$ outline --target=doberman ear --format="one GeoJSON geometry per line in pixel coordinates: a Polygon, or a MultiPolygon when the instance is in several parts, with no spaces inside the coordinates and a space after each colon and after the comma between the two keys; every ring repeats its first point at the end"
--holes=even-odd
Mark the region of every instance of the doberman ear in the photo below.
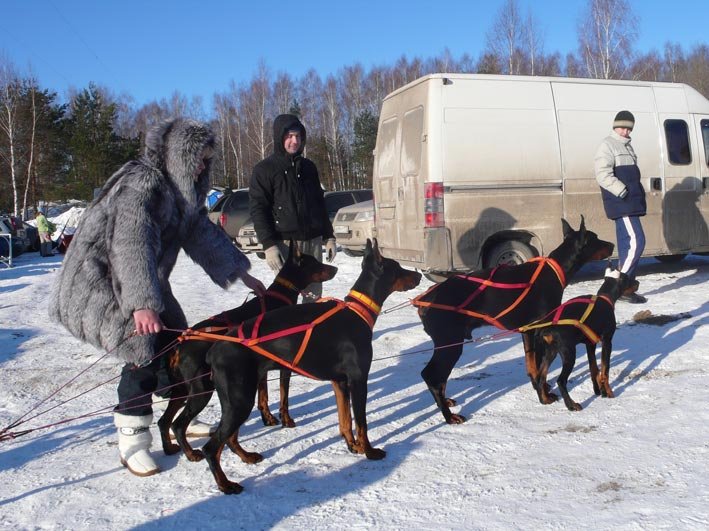
{"type": "Polygon", "coordinates": [[[295,242],[292,238],[289,242],[289,249],[288,260],[298,263],[301,257],[301,253],[299,248],[295,242]]]}
{"type": "Polygon", "coordinates": [[[380,251],[379,252],[378,242],[376,238],[374,238],[373,241],[373,250],[375,258],[377,262],[381,262],[382,261],[382,257],[380,251]]]}
{"type": "Polygon", "coordinates": [[[563,234],[563,237],[566,238],[575,231],[574,230],[567,221],[563,218],[561,218],[563,234]]]}
{"type": "Polygon", "coordinates": [[[581,216],[581,222],[579,230],[582,234],[583,235],[585,235],[586,229],[585,224],[585,220],[583,214],[581,216]]]}

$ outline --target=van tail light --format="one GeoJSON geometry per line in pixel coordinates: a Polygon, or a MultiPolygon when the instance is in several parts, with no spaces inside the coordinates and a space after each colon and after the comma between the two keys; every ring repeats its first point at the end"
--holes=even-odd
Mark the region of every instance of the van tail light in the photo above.
{"type": "Polygon", "coordinates": [[[226,214],[222,212],[219,217],[219,224],[222,228],[223,227],[226,225],[227,220],[227,216],[226,214]]]}
{"type": "Polygon", "coordinates": [[[425,201],[424,205],[425,223],[425,228],[435,228],[444,226],[444,208],[443,187],[443,183],[435,183],[427,182],[425,185],[425,201]]]}

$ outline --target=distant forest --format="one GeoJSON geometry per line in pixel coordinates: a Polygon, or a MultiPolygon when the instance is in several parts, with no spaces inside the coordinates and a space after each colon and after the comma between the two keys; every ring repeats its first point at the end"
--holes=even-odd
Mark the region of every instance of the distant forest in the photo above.
{"type": "Polygon", "coordinates": [[[543,45],[544,37],[532,10],[522,14],[516,0],[508,0],[499,10],[486,35],[484,51],[477,58],[465,54],[455,59],[447,49],[434,58],[401,57],[393,64],[373,67],[366,71],[360,63],[344,66],[335,74],[323,78],[313,69],[297,80],[286,73],[272,74],[263,61],[249,82],[232,82],[225,92],[215,92],[211,102],[189,100],[176,89],[171,98],[135,106],[129,96],[117,96],[108,88],[94,84],[72,91],[66,103],[60,103],[55,91],[39,85],[36,79],[19,71],[10,61],[0,59],[0,212],[20,213],[42,201],[92,198],[93,191],[126,161],[139,156],[147,128],[165,118],[179,115],[209,121],[220,137],[212,174],[213,184],[234,188],[247,186],[253,165],[272,152],[272,119],[279,113],[289,112],[299,115],[308,129],[307,156],[316,162],[327,190],[370,187],[379,112],[384,95],[428,73],[472,73],[661,81],[687,83],[709,98],[709,46],[703,43],[687,50],[672,42],[665,43],[661,51],[639,52],[634,48],[638,36],[637,19],[628,0],[588,0],[577,29],[578,44],[576,53],[545,52],[543,45]]]}

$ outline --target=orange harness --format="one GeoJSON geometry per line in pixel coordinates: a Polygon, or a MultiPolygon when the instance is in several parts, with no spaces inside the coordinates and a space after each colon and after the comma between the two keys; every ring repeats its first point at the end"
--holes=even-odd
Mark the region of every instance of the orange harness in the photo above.
{"type": "Polygon", "coordinates": [[[600,332],[607,326],[609,319],[615,320],[614,311],[614,304],[606,295],[594,295],[589,298],[588,296],[574,298],[564,303],[541,319],[530,324],[518,328],[519,332],[524,332],[535,329],[539,329],[556,325],[570,325],[579,329],[591,343],[596,344],[600,341],[600,332]],[[611,307],[597,307],[596,303],[598,299],[604,300],[611,307]],[[550,316],[551,320],[545,320],[550,316]]]}
{"type": "Polygon", "coordinates": [[[502,283],[491,280],[498,269],[505,266],[498,266],[492,269],[487,279],[480,278],[465,274],[455,275],[459,278],[480,284],[471,294],[458,305],[445,305],[422,300],[432,291],[438,288],[440,284],[433,286],[413,300],[412,304],[417,307],[427,307],[456,312],[484,320],[489,324],[504,330],[507,328],[498,320],[513,310],[522,302],[529,292],[545,266],[551,267],[563,288],[566,284],[565,274],[562,268],[554,259],[547,257],[534,257],[527,262],[537,262],[538,264],[528,282],[514,283],[502,283]],[[488,287],[500,289],[521,289],[522,291],[512,304],[503,310],[494,317],[465,308],[488,287]]]}
{"type": "Polygon", "coordinates": [[[266,312],[259,314],[254,323],[250,337],[246,337],[243,327],[243,323],[236,328],[236,336],[226,335],[209,331],[186,329],[179,340],[198,340],[227,341],[242,344],[257,353],[295,372],[313,379],[319,379],[298,367],[298,366],[306,350],[312,334],[315,327],[342,310],[347,309],[352,311],[359,317],[372,329],[377,317],[381,310],[380,306],[367,296],[355,290],[350,290],[345,301],[332,298],[321,298],[316,303],[334,302],[335,306],[326,311],[312,322],[277,331],[259,337],[259,329],[266,312]],[[296,334],[305,332],[299,348],[292,362],[288,362],[259,345],[261,343],[296,334]]]}

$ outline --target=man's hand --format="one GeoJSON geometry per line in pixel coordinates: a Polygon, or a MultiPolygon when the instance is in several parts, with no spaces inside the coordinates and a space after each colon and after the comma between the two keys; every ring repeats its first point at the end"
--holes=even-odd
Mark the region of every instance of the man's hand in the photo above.
{"type": "Polygon", "coordinates": [[[326,260],[331,263],[334,259],[337,253],[337,247],[335,238],[331,238],[327,240],[325,250],[326,260]]]}
{"type": "Polygon", "coordinates": [[[133,312],[133,316],[135,324],[135,330],[137,335],[145,335],[153,333],[159,333],[164,327],[158,313],[150,309],[141,309],[133,312]]]}
{"type": "Polygon", "coordinates": [[[266,260],[267,264],[273,272],[278,273],[283,266],[284,262],[283,258],[277,245],[274,245],[265,250],[266,260]]]}
{"type": "Polygon", "coordinates": [[[244,273],[241,277],[242,282],[250,289],[259,297],[265,296],[266,289],[262,282],[248,273],[244,273]]]}

